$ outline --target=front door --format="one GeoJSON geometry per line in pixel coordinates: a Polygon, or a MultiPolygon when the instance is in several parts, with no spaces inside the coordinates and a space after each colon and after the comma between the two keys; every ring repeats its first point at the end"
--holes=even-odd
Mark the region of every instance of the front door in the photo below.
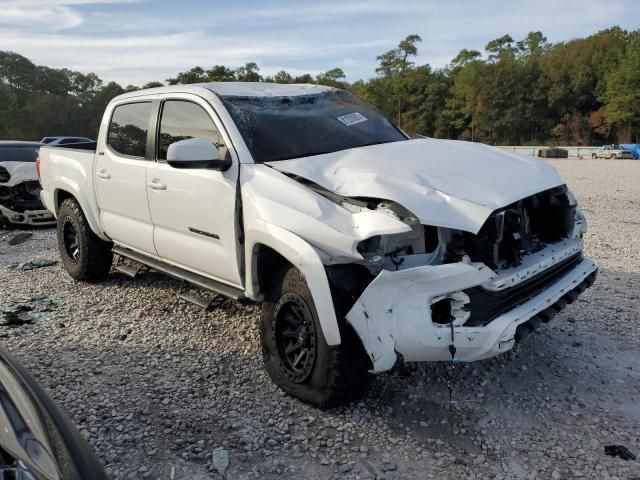
{"type": "Polygon", "coordinates": [[[101,219],[105,232],[114,241],[143,252],[155,255],[155,249],[153,243],[153,229],[147,197],[147,171],[146,148],[152,109],[152,101],[137,101],[116,105],[112,112],[105,143],[99,146],[96,157],[95,174],[96,193],[100,210],[101,219]]]}
{"type": "Polygon", "coordinates": [[[223,156],[231,153],[214,120],[216,116],[211,106],[201,98],[184,94],[179,98],[171,97],[163,100],[160,109],[156,143],[156,162],[150,165],[147,173],[148,183],[148,198],[154,229],[153,236],[157,254],[167,261],[235,286],[240,286],[241,282],[236,256],[236,183],[238,172],[238,164],[235,160],[231,168],[223,172],[205,168],[174,168],[166,163],[167,149],[171,143],[191,138],[204,138],[217,146],[223,156]]]}

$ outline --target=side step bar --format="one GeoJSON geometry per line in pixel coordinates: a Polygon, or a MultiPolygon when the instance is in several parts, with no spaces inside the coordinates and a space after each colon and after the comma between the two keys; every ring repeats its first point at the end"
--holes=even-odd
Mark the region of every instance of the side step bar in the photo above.
{"type": "Polygon", "coordinates": [[[172,277],[197,286],[204,289],[209,290],[244,304],[250,304],[254,302],[246,297],[243,291],[220,282],[207,278],[203,276],[166,263],[162,261],[134,251],[122,246],[115,245],[113,248],[113,253],[144,265],[149,268],[165,274],[172,277]]]}
{"type": "Polygon", "coordinates": [[[135,278],[139,273],[143,273],[149,269],[146,265],[140,264],[136,267],[127,265],[122,261],[126,258],[122,256],[118,256],[114,269],[118,271],[131,278],[135,278]]]}
{"type": "Polygon", "coordinates": [[[189,290],[189,282],[182,280],[181,284],[176,295],[178,299],[186,301],[200,307],[206,311],[210,311],[218,307],[222,306],[227,299],[226,297],[220,294],[215,295],[212,299],[208,299],[196,293],[189,290]]]}

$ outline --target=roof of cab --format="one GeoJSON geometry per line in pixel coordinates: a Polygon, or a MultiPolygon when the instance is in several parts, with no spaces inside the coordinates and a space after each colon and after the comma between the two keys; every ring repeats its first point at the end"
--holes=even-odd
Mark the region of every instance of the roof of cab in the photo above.
{"type": "Polygon", "coordinates": [[[202,89],[208,90],[220,96],[247,96],[251,97],[264,96],[274,97],[283,96],[297,96],[314,94],[334,90],[335,88],[326,86],[310,84],[287,84],[260,82],[211,82],[207,83],[202,83],[183,85],[174,85],[134,91],[123,94],[116,98],[127,98],[150,94],[176,92],[197,93],[201,93],[202,89]]]}

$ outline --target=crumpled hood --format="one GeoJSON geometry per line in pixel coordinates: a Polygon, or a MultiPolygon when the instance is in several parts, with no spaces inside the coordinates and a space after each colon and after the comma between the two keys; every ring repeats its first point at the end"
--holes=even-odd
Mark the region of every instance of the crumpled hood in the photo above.
{"type": "Polygon", "coordinates": [[[0,182],[0,185],[7,186],[14,186],[25,181],[37,180],[37,173],[35,163],[31,162],[20,162],[8,161],[6,162],[0,162],[0,167],[5,169],[10,176],[9,180],[6,182],[0,182]]]}
{"type": "Polygon", "coordinates": [[[415,214],[423,224],[459,229],[477,233],[491,212],[528,196],[564,183],[553,167],[532,157],[522,156],[482,144],[460,141],[428,139],[418,139],[351,149],[327,154],[267,163],[276,170],[304,178],[340,195],[348,197],[369,197],[395,201],[415,214]]]}

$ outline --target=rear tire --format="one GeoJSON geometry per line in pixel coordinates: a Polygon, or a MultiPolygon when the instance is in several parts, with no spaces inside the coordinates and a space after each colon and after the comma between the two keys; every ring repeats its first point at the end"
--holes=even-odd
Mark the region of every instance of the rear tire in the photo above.
{"type": "Polygon", "coordinates": [[[612,154],[611,157],[612,160],[616,160],[617,158],[617,154],[612,154]]]}
{"type": "Polygon", "coordinates": [[[281,279],[263,304],[260,323],[263,358],[266,371],[273,381],[286,392],[305,402],[323,409],[333,407],[357,399],[366,391],[371,379],[369,371],[371,364],[356,334],[344,319],[338,318],[342,344],[330,347],[324,338],[311,293],[301,272],[292,265],[276,277],[281,279]]]}
{"type": "Polygon", "coordinates": [[[67,198],[62,203],[58,211],[57,232],[58,247],[63,265],[73,279],[83,281],[97,281],[105,278],[109,272],[113,259],[112,244],[101,239],[92,231],[81,208],[74,198],[67,198]]]}

